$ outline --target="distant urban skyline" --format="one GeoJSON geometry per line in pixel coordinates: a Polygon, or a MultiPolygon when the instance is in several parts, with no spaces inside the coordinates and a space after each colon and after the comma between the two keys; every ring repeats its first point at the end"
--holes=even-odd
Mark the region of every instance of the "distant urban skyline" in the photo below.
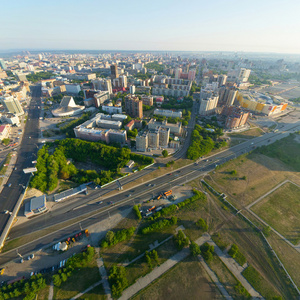
{"type": "Polygon", "coordinates": [[[297,37],[300,29],[300,20],[297,15],[300,8],[300,2],[295,0],[288,0],[284,2],[277,0],[243,2],[235,0],[224,1],[218,0],[214,1],[192,0],[187,2],[174,0],[154,1],[145,3],[135,0],[125,2],[117,1],[112,2],[91,0],[83,2],[76,0],[42,2],[35,0],[4,3],[1,8],[1,37],[0,50],[20,49],[61,50],[115,50],[172,51],[235,51],[300,54],[300,41],[297,37]]]}

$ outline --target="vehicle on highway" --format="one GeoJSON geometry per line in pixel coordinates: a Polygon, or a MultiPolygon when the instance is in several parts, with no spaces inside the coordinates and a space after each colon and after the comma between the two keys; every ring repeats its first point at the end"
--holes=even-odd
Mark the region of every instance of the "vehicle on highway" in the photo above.
{"type": "Polygon", "coordinates": [[[99,205],[103,203],[103,201],[100,201],[96,204],[100,204],[99,205]]]}
{"type": "Polygon", "coordinates": [[[127,197],[131,197],[131,194],[128,194],[127,197]]]}
{"type": "Polygon", "coordinates": [[[17,167],[15,167],[14,170],[17,170],[17,167]]]}
{"type": "Polygon", "coordinates": [[[30,255],[31,259],[34,259],[35,255],[33,254],[30,255]]]}
{"type": "Polygon", "coordinates": [[[9,182],[8,187],[11,187],[13,185],[10,183],[9,182]]]}
{"type": "Polygon", "coordinates": [[[24,261],[23,257],[22,259],[21,257],[20,263],[22,264],[24,261]]]}

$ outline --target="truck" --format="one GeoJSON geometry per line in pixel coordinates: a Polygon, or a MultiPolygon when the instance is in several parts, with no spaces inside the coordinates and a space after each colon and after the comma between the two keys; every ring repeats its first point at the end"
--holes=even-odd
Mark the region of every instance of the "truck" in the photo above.
{"type": "Polygon", "coordinates": [[[167,197],[171,195],[172,195],[172,190],[168,190],[170,191],[164,192],[164,196],[167,197]]]}
{"type": "Polygon", "coordinates": [[[157,206],[153,206],[147,210],[149,212],[153,211],[156,207],[157,206]]]}

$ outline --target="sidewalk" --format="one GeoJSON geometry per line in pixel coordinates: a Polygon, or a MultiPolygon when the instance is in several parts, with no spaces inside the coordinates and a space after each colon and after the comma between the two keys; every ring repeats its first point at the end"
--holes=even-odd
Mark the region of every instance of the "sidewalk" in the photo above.
{"type": "Polygon", "coordinates": [[[216,275],[209,267],[204,260],[201,255],[198,255],[198,258],[200,262],[214,283],[215,283],[219,290],[221,292],[225,299],[229,300],[233,300],[233,299],[228,293],[224,287],[220,282],[216,275]]]}
{"type": "MultiPolygon", "coordinates": [[[[105,268],[104,265],[102,257],[100,257],[99,248],[100,247],[95,247],[96,252],[97,252],[99,257],[97,259],[97,266],[98,264],[100,274],[102,279],[100,282],[100,283],[102,282],[105,293],[107,297],[107,300],[111,300],[112,299],[111,295],[111,291],[110,286],[108,280],[108,276],[105,268]]],[[[86,291],[82,292],[85,293],[86,291]]],[[[74,299],[76,299],[75,297],[74,299]]]]}
{"type": "Polygon", "coordinates": [[[214,246],[214,250],[215,252],[219,257],[222,261],[232,273],[241,283],[249,293],[254,299],[264,299],[249,283],[244,277],[241,273],[245,269],[239,265],[236,261],[227,254],[226,254],[211,240],[209,240],[209,244],[214,246]]]}
{"type": "Polygon", "coordinates": [[[91,286],[82,292],[78,294],[72,298],[71,299],[71,300],[75,300],[75,299],[79,298],[86,293],[87,293],[94,288],[99,285],[104,281],[101,280],[95,283],[91,286]]]}
{"type": "MultiPolygon", "coordinates": [[[[128,299],[143,289],[155,280],[174,266],[179,262],[186,258],[190,253],[190,252],[189,248],[185,248],[173,256],[160,266],[156,268],[150,273],[146,275],[146,276],[139,279],[131,286],[126,289],[123,293],[119,300],[126,300],[128,299]]],[[[198,245],[201,245],[206,242],[210,240],[210,235],[206,234],[201,237],[195,241],[198,245]]]]}

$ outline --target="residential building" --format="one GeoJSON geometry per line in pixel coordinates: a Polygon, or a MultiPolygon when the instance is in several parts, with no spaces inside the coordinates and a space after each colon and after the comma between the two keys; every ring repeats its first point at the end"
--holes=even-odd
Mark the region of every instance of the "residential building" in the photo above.
{"type": "Polygon", "coordinates": [[[8,78],[7,77],[7,75],[5,71],[0,71],[0,79],[8,78]]]}
{"type": "Polygon", "coordinates": [[[148,148],[148,133],[144,132],[142,133],[137,135],[136,138],[136,149],[137,151],[146,152],[148,148]]]}
{"type": "Polygon", "coordinates": [[[127,114],[134,118],[139,117],[137,118],[142,118],[143,116],[143,102],[139,98],[132,95],[128,95],[125,99],[125,110],[127,114]]]}
{"type": "Polygon", "coordinates": [[[213,114],[215,113],[215,109],[217,105],[219,97],[218,95],[213,92],[211,92],[211,93],[207,95],[200,100],[200,104],[199,113],[201,115],[208,115],[213,114]]]}
{"type": "Polygon", "coordinates": [[[239,82],[247,82],[249,78],[251,71],[250,69],[242,68],[241,68],[239,72],[238,79],[239,82]]]}
{"type": "Polygon", "coordinates": [[[169,123],[165,120],[161,122],[156,121],[156,119],[151,119],[148,123],[148,128],[149,130],[153,130],[157,128],[157,127],[168,128],[170,129],[170,133],[171,133],[178,136],[181,135],[182,127],[181,121],[176,123],[177,124],[169,123]]]}
{"type": "Polygon", "coordinates": [[[237,128],[243,126],[247,123],[248,119],[250,113],[245,111],[240,107],[232,106],[225,106],[222,111],[222,114],[227,116],[225,123],[225,127],[229,129],[237,128]]]}
{"type": "Polygon", "coordinates": [[[168,147],[170,134],[170,128],[159,127],[159,146],[162,147],[168,147]]]}
{"type": "Polygon", "coordinates": [[[141,99],[143,103],[143,105],[153,106],[153,96],[142,95],[141,98],[141,99]]]}
{"type": "Polygon", "coordinates": [[[111,79],[114,79],[119,77],[118,72],[118,68],[116,64],[114,64],[110,66],[111,72],[111,79]]]}
{"type": "Polygon", "coordinates": [[[158,149],[159,147],[159,131],[156,127],[156,129],[149,130],[148,135],[148,147],[154,149],[158,149]]]}
{"type": "Polygon", "coordinates": [[[0,67],[4,70],[6,70],[7,69],[6,64],[1,58],[0,61],[0,67]]]}
{"type": "Polygon", "coordinates": [[[229,106],[233,105],[234,102],[237,94],[237,89],[234,87],[228,87],[222,86],[219,90],[219,97],[218,106],[222,106],[224,105],[229,106]]]}
{"type": "Polygon", "coordinates": [[[218,76],[217,83],[218,81],[218,86],[220,87],[226,84],[227,79],[227,75],[223,74],[222,74],[218,76]]]}
{"type": "Polygon", "coordinates": [[[188,76],[188,80],[190,81],[194,81],[196,76],[196,69],[191,69],[190,71],[189,69],[188,76]]]}
{"type": "Polygon", "coordinates": [[[136,87],[133,85],[131,85],[129,89],[130,93],[131,94],[135,94],[136,87]]]}
{"type": "Polygon", "coordinates": [[[122,112],[122,107],[116,106],[110,106],[102,105],[101,107],[103,111],[104,111],[110,114],[121,114],[122,112]]]}
{"type": "Polygon", "coordinates": [[[181,73],[182,73],[182,69],[180,68],[176,68],[175,71],[175,77],[176,79],[180,79],[181,73]]]}
{"type": "Polygon", "coordinates": [[[3,96],[5,97],[1,97],[1,99],[2,103],[5,108],[7,112],[14,114],[18,116],[23,115],[24,113],[23,109],[18,99],[12,96],[3,96]]]}
{"type": "Polygon", "coordinates": [[[177,118],[175,117],[182,118],[182,113],[181,111],[177,112],[171,110],[155,109],[154,111],[154,115],[161,115],[163,116],[177,118]]]}
{"type": "Polygon", "coordinates": [[[108,91],[110,95],[111,93],[112,95],[112,84],[111,79],[101,79],[100,78],[92,80],[92,84],[93,84],[95,90],[106,91],[108,91]]]}

